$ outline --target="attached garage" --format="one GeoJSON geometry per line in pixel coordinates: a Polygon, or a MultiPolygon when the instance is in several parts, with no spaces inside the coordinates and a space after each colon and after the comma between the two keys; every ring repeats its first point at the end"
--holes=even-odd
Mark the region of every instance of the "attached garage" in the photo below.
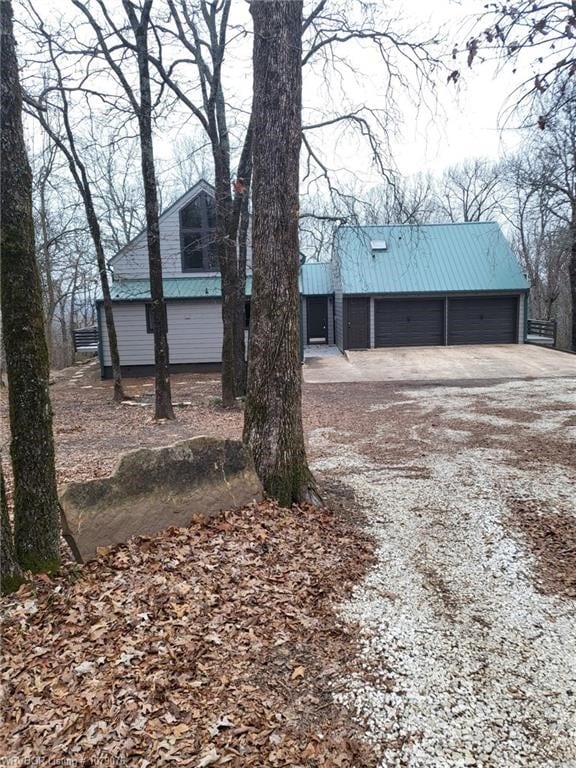
{"type": "Polygon", "coordinates": [[[374,342],[376,347],[417,346],[435,346],[444,344],[444,299],[376,299],[374,309],[374,342]]]}
{"type": "Polygon", "coordinates": [[[496,222],[472,222],[459,224],[394,225],[378,226],[341,226],[336,233],[334,252],[334,289],[337,345],[342,349],[490,344],[511,344],[524,342],[527,299],[529,284],[496,222]]]}
{"type": "Polygon", "coordinates": [[[496,297],[472,297],[449,298],[448,303],[448,337],[447,341],[448,345],[469,344],[507,344],[516,343],[519,338],[518,321],[519,317],[517,296],[496,297]]]}

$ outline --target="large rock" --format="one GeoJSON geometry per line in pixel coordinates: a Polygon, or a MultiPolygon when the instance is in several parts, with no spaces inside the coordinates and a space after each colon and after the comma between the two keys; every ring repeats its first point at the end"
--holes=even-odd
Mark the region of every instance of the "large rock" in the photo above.
{"type": "Polygon", "coordinates": [[[95,556],[97,547],[121,543],[136,535],[149,535],[171,526],[186,527],[197,515],[209,517],[221,511],[241,506],[262,498],[262,488],[255,472],[250,451],[241,442],[205,437],[196,437],[164,448],[139,450],[123,455],[111,477],[66,485],[61,497],[64,533],[80,563],[95,556]]]}

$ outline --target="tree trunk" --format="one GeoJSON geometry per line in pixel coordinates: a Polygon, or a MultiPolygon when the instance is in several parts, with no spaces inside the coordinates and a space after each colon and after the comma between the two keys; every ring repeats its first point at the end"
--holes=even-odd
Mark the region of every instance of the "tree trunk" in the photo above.
{"type": "Polygon", "coordinates": [[[221,278],[223,334],[221,383],[222,387],[222,405],[226,408],[234,407],[236,399],[235,334],[238,280],[235,242],[229,238],[230,219],[232,208],[232,201],[230,189],[230,175],[229,156],[225,148],[214,147],[215,175],[216,232],[221,278]]]}
{"type": "Polygon", "coordinates": [[[155,362],[155,419],[176,419],[172,404],[169,365],[169,352],[167,336],[167,315],[163,289],[162,267],[159,230],[158,196],[154,160],[152,133],[152,109],[147,38],[151,1],[146,2],[139,22],[137,21],[133,4],[128,0],[124,0],[123,4],[130,20],[135,37],[138,63],[140,94],[140,108],[138,114],[143,184],[144,189],[152,308],[155,362]]]}
{"type": "Polygon", "coordinates": [[[23,575],[15,555],[13,539],[8,510],[2,466],[0,465],[0,505],[1,509],[0,552],[0,589],[3,594],[15,591],[19,587],[23,580],[23,575]]]}
{"type": "Polygon", "coordinates": [[[570,256],[568,266],[569,277],[571,297],[571,310],[572,314],[571,321],[571,350],[576,352],[576,203],[572,203],[571,218],[569,230],[570,230],[570,256]]]}
{"type": "Polygon", "coordinates": [[[235,332],[235,368],[237,396],[244,396],[246,392],[246,349],[245,340],[246,318],[246,279],[247,257],[247,246],[249,219],[249,182],[245,185],[241,204],[241,208],[236,242],[238,267],[237,272],[237,298],[235,332]]]}
{"type": "Polygon", "coordinates": [[[301,138],[301,56],[302,1],[285,0],[274,2],[255,0],[250,4],[254,21],[253,182],[253,285],[247,397],[245,413],[244,438],[252,450],[257,471],[267,492],[284,505],[305,500],[317,500],[305,453],[301,406],[300,330],[298,277],[299,267],[299,158],[301,138]]]}
{"type": "Polygon", "coordinates": [[[31,191],[32,179],[24,142],[21,113],[22,102],[12,23],[12,7],[10,2],[1,2],[0,7],[2,45],[1,50],[1,149],[0,160],[1,182],[1,305],[7,365],[11,435],[11,454],[14,482],[15,555],[24,569],[35,571],[53,571],[59,564],[60,523],[55,471],[51,405],[49,397],[49,365],[44,323],[41,289],[35,254],[31,191]]]}
{"type": "Polygon", "coordinates": [[[237,294],[234,348],[236,391],[237,396],[242,396],[246,394],[246,370],[245,337],[246,317],[245,313],[246,277],[248,237],[249,225],[249,206],[252,171],[252,121],[248,126],[242,151],[237,171],[229,237],[235,244],[237,255],[237,294]]]}
{"type": "Polygon", "coordinates": [[[53,325],[57,302],[54,281],[53,267],[49,247],[46,204],[45,197],[46,176],[44,175],[40,183],[39,187],[40,209],[39,213],[42,241],[40,262],[44,271],[46,308],[45,309],[45,322],[49,362],[50,367],[55,367],[54,362],[54,329],[53,325]]]}

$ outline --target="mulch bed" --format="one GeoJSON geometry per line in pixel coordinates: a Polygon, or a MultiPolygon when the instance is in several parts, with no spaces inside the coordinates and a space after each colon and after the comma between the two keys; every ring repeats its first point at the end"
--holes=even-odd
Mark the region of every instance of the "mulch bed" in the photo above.
{"type": "Polygon", "coordinates": [[[576,516],[548,509],[541,501],[512,499],[509,503],[510,507],[509,523],[520,536],[534,558],[534,567],[535,585],[542,594],[576,598],[576,516]]]}
{"type": "Polygon", "coordinates": [[[0,753],[13,767],[34,764],[110,765],[121,764],[142,768],[165,765],[192,766],[327,766],[369,768],[377,763],[347,713],[331,701],[355,659],[354,627],[340,625],[332,606],[346,596],[373,561],[372,542],[326,509],[310,507],[284,509],[266,501],[208,522],[195,521],[189,529],[170,529],[153,538],[139,538],[105,552],[83,567],[68,565],[56,578],[38,577],[4,602],[4,717],[0,732],[0,753]]]}

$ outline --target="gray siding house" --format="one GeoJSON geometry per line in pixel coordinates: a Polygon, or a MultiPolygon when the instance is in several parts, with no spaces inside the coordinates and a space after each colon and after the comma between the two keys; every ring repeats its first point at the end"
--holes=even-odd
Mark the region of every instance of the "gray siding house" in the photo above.
{"type": "MultiPolygon", "coordinates": [[[[495,343],[518,343],[524,341],[528,284],[496,223],[369,227],[340,227],[336,234],[331,262],[302,264],[300,274],[302,345],[336,344],[341,350],[393,346],[495,343]]],[[[215,222],[213,188],[203,179],[160,215],[160,234],[171,368],[175,371],[214,369],[220,367],[222,342],[221,285],[214,243],[215,222]]],[[[142,232],[109,260],[113,275],[111,289],[122,370],[125,376],[152,374],[154,361],[146,232],[142,232]]],[[[98,308],[100,366],[103,379],[111,377],[111,359],[101,299],[98,308]]],[[[249,248],[246,299],[249,303],[251,292],[251,252],[249,248]]]]}
{"type": "MultiPolygon", "coordinates": [[[[202,179],[160,215],[159,222],[164,294],[166,300],[170,361],[172,370],[188,370],[219,367],[221,361],[222,335],[221,304],[221,286],[214,240],[215,217],[213,187],[202,179]]],[[[146,232],[142,231],[109,261],[113,276],[111,288],[121,364],[124,375],[145,375],[153,371],[154,361],[153,335],[150,312],[150,289],[146,232]]],[[[103,307],[100,299],[98,309],[100,346],[99,351],[102,378],[111,377],[110,348],[105,326],[103,307]]],[[[251,278],[247,282],[247,295],[251,292],[251,278]]],[[[251,253],[249,248],[247,265],[250,269],[251,253]]]]}

